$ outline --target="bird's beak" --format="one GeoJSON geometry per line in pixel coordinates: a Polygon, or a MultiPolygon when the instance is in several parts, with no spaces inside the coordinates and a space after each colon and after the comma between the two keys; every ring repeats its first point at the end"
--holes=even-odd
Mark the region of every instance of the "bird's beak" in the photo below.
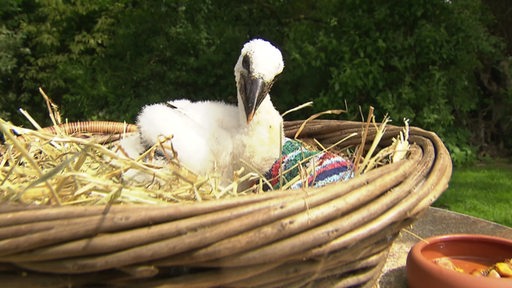
{"type": "Polygon", "coordinates": [[[265,82],[262,78],[252,77],[249,75],[241,75],[241,80],[240,91],[241,99],[244,105],[247,123],[250,123],[253,118],[256,111],[260,105],[267,95],[270,87],[269,83],[265,82]]]}

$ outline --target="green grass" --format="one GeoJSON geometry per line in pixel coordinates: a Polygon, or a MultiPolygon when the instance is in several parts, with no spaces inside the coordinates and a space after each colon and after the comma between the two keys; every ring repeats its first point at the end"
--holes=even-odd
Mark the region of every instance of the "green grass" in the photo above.
{"type": "Polygon", "coordinates": [[[490,160],[470,167],[462,168],[455,167],[453,173],[448,190],[435,202],[433,206],[443,208],[496,222],[507,226],[512,227],[512,164],[497,160],[490,160]]]}

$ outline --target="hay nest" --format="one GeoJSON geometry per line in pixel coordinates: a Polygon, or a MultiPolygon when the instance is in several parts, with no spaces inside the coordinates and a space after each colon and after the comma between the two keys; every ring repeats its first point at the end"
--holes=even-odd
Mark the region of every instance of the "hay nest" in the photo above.
{"type": "MultiPolygon", "coordinates": [[[[5,202],[0,208],[0,262],[4,265],[1,277],[8,286],[57,287],[72,287],[92,285],[162,287],[301,287],[311,285],[315,287],[371,287],[379,275],[392,242],[402,228],[408,225],[446,189],[452,167],[449,155],[441,140],[433,133],[411,126],[409,133],[410,146],[402,161],[380,161],[390,157],[362,157],[371,150],[378,154],[394,145],[403,128],[388,125],[384,131],[381,126],[347,121],[311,120],[303,127],[303,121],[285,123],[286,136],[293,137],[300,129],[300,137],[314,140],[326,148],[336,144],[336,150],[353,156],[355,163],[366,163],[354,179],[321,187],[260,193],[257,189],[238,194],[236,187],[217,189],[214,177],[201,178],[174,164],[169,165],[170,173],[136,162],[120,162],[105,145],[112,133],[98,143],[82,139],[78,149],[53,155],[64,160],[61,165],[50,165],[46,171],[26,172],[21,186],[5,184],[22,164],[38,166],[28,156],[43,152],[40,145],[64,145],[62,139],[37,135],[43,142],[24,140],[30,146],[4,148],[2,160],[2,198],[5,202]],[[142,187],[130,186],[120,180],[107,183],[82,175],[93,170],[110,179],[120,179],[125,167],[140,169],[168,181],[155,181],[142,187]],[[111,163],[106,171],[97,167],[102,160],[111,163]]],[[[76,143],[67,143],[75,149],[76,143]]],[[[122,128],[128,132],[131,126],[122,128]]]]}

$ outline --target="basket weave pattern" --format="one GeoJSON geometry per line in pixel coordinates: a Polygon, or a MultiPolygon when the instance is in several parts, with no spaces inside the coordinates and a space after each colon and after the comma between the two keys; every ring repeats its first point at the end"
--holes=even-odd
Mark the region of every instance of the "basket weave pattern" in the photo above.
{"type": "MultiPolygon", "coordinates": [[[[390,247],[400,230],[414,221],[447,187],[452,167],[449,155],[441,140],[433,133],[411,126],[409,139],[412,145],[407,159],[377,168],[346,182],[328,185],[323,188],[279,191],[222,200],[162,206],[132,205],[114,205],[108,209],[104,207],[22,207],[4,204],[0,209],[0,278],[9,287],[70,287],[98,284],[127,287],[322,287],[372,287],[379,275],[390,247]],[[20,277],[20,271],[28,271],[27,277],[20,277]]],[[[316,120],[308,123],[300,137],[315,138],[327,146],[354,132],[358,135],[343,142],[341,146],[355,146],[361,143],[362,122],[316,120]]],[[[401,127],[388,126],[380,145],[384,149],[399,132],[401,127]]],[[[292,137],[303,122],[285,122],[286,135],[292,137]]],[[[376,131],[372,128],[368,131],[367,146],[372,143],[376,131]]]]}

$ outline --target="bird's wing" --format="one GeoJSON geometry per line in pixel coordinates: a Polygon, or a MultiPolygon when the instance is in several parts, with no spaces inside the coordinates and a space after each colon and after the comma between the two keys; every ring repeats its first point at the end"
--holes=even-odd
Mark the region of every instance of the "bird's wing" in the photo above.
{"type": "Polygon", "coordinates": [[[155,104],[144,107],[137,120],[139,127],[141,138],[150,146],[154,145],[163,136],[173,136],[166,142],[171,145],[177,153],[178,160],[186,167],[199,174],[205,174],[210,171],[213,171],[215,166],[224,163],[229,162],[232,144],[231,134],[223,129],[216,126],[212,119],[218,116],[213,116],[212,112],[205,109],[210,105],[187,102],[183,101],[179,102],[174,101],[166,104],[155,104]]]}
{"type": "Polygon", "coordinates": [[[187,100],[175,100],[167,102],[167,105],[174,108],[178,112],[182,114],[198,125],[209,131],[213,129],[222,129],[231,133],[239,129],[240,125],[238,107],[218,101],[207,101],[191,102],[187,100]]]}

